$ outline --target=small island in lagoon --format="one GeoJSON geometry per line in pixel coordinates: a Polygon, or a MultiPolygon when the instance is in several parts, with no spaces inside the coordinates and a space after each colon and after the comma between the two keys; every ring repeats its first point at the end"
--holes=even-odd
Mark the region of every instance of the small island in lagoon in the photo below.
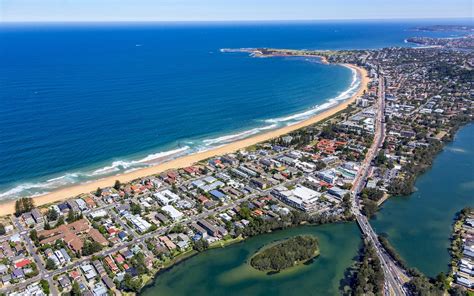
{"type": "Polygon", "coordinates": [[[279,272],[285,269],[309,262],[320,254],[319,245],[317,238],[310,235],[299,235],[294,237],[283,240],[264,247],[251,257],[250,261],[250,265],[254,268],[260,271],[264,271],[270,274],[279,272]]]}

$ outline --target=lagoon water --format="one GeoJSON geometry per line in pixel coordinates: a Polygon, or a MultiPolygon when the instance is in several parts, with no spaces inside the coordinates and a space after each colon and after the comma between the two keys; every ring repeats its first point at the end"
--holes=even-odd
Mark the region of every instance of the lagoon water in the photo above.
{"type": "Polygon", "coordinates": [[[359,230],[355,223],[346,223],[309,227],[299,227],[280,231],[251,238],[246,241],[225,248],[210,250],[191,258],[163,273],[158,276],[152,286],[146,288],[140,295],[216,295],[338,295],[340,281],[343,277],[345,271],[356,255],[361,242],[359,230]],[[268,275],[252,268],[246,261],[259,249],[271,242],[302,234],[311,234],[318,238],[320,246],[320,255],[311,264],[298,266],[278,274],[268,275]]]}
{"type": "MultiPolygon", "coordinates": [[[[346,223],[289,229],[259,236],[226,248],[207,251],[184,262],[157,276],[153,284],[143,291],[143,295],[287,295],[339,295],[339,284],[346,268],[350,266],[361,242],[359,229],[355,223],[346,223]],[[321,254],[311,265],[299,268],[294,271],[269,276],[252,269],[246,262],[258,249],[270,242],[300,234],[313,234],[319,238],[321,254]]],[[[394,197],[386,202],[383,208],[371,222],[378,233],[384,232],[388,234],[390,241],[411,267],[415,267],[429,276],[436,276],[439,272],[447,272],[450,259],[448,251],[453,220],[456,212],[467,206],[474,206],[473,190],[474,186],[474,124],[470,124],[459,131],[454,141],[446,146],[444,150],[435,160],[432,169],[420,177],[416,184],[418,191],[408,197],[394,197]]]]}
{"type": "MultiPolygon", "coordinates": [[[[0,30],[0,201],[26,195],[45,193],[60,187],[142,167],[153,161],[206,149],[300,120],[349,96],[353,78],[351,71],[341,66],[325,65],[302,59],[255,59],[243,54],[226,54],[219,52],[219,48],[271,47],[333,49],[350,48],[378,48],[388,46],[411,46],[403,41],[412,35],[450,36],[454,33],[415,32],[410,29],[422,23],[378,22],[298,22],[294,23],[201,23],[99,24],[1,24],[0,30]]],[[[426,21],[421,24],[440,23],[436,21],[426,21]]]]}
{"type": "Polygon", "coordinates": [[[443,151],[435,160],[432,168],[418,179],[416,183],[417,191],[407,197],[395,197],[388,200],[372,222],[374,229],[379,233],[386,233],[391,243],[407,262],[409,266],[416,268],[429,276],[435,276],[441,272],[447,272],[450,256],[448,251],[453,221],[457,212],[468,206],[474,207],[474,124],[469,124],[458,132],[453,142],[448,144],[443,151]]]}
{"type": "MultiPolygon", "coordinates": [[[[391,46],[411,46],[403,42],[405,38],[415,35],[432,36],[453,36],[451,32],[414,32],[409,29],[422,23],[392,22],[314,22],[310,23],[183,24],[145,24],[1,25],[0,37],[0,199],[4,200],[28,194],[41,193],[63,186],[133,169],[145,165],[147,161],[166,156],[174,156],[218,145],[299,120],[321,109],[332,99],[345,97],[354,80],[351,71],[341,66],[323,65],[314,60],[276,58],[255,59],[243,54],[222,54],[219,48],[258,47],[315,48],[319,49],[376,48],[391,46]]],[[[355,224],[337,224],[315,227],[301,227],[260,236],[230,247],[202,253],[158,276],[153,286],[144,291],[144,295],[233,295],[293,294],[298,295],[336,295],[344,270],[350,265],[360,243],[360,234],[355,224]],[[258,248],[271,241],[302,233],[318,235],[321,245],[321,256],[312,264],[290,273],[267,276],[249,270],[244,261],[258,248]]],[[[409,198],[393,198],[386,203],[374,222],[377,232],[387,232],[390,240],[410,265],[432,275],[447,269],[449,237],[454,213],[467,205],[472,205],[474,154],[472,149],[474,125],[462,129],[456,139],[436,160],[433,168],[417,182],[418,191],[409,198]]],[[[437,21],[423,21],[423,25],[441,23],[437,21]]]]}

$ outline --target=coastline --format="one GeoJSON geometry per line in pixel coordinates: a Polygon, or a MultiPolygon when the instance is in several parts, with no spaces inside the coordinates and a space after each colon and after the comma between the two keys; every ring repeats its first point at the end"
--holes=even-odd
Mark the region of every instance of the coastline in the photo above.
{"type": "MultiPolygon", "coordinates": [[[[143,177],[160,173],[167,170],[185,167],[205,159],[234,152],[239,150],[283,135],[323,120],[345,109],[357,99],[363,92],[367,90],[367,85],[369,81],[366,70],[355,65],[349,64],[340,64],[357,71],[360,78],[360,83],[359,88],[356,93],[346,100],[333,107],[300,122],[240,140],[218,147],[209,150],[183,156],[163,163],[140,169],[127,173],[107,177],[93,181],[62,188],[44,195],[33,197],[36,206],[40,206],[67,199],[83,193],[95,191],[98,187],[111,187],[117,179],[124,183],[143,177]]],[[[0,215],[6,215],[14,213],[15,200],[10,200],[0,204],[0,215]]]]}

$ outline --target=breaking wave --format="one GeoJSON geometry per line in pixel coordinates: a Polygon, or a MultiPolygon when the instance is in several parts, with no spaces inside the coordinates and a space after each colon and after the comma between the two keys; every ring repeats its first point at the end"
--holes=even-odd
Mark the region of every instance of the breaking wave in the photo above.
{"type": "Polygon", "coordinates": [[[264,122],[269,123],[276,123],[282,125],[288,125],[296,123],[302,121],[311,117],[318,113],[333,107],[337,105],[342,101],[346,100],[353,96],[357,91],[360,85],[361,81],[358,77],[358,73],[355,69],[348,67],[352,72],[352,79],[351,84],[349,88],[339,94],[335,97],[330,99],[326,102],[320,105],[317,105],[310,109],[306,111],[288,116],[275,118],[264,120],[264,122]]]}
{"type": "Polygon", "coordinates": [[[46,194],[59,188],[70,186],[76,184],[88,182],[105,177],[131,172],[148,166],[160,163],[185,155],[211,149],[264,132],[270,130],[297,123],[313,116],[318,113],[330,108],[351,97],[357,90],[361,82],[355,69],[350,68],[353,74],[351,85],[337,96],[320,105],[315,106],[309,110],[299,113],[287,116],[263,120],[265,125],[236,133],[212,138],[197,140],[188,140],[184,142],[186,145],[175,149],[154,153],[137,160],[117,160],[108,165],[94,169],[75,172],[70,172],[60,176],[48,179],[45,181],[31,182],[23,183],[0,193],[0,200],[8,200],[15,199],[22,196],[36,196],[46,194]]]}

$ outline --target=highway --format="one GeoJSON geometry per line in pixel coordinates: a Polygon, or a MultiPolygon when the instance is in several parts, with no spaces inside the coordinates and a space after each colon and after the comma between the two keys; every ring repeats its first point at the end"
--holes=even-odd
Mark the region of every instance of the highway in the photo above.
{"type": "Polygon", "coordinates": [[[406,279],[409,278],[406,272],[400,268],[386,252],[380,243],[377,235],[370,224],[367,218],[361,212],[361,205],[358,195],[364,187],[369,171],[371,165],[384,141],[385,135],[384,113],[385,107],[385,82],[383,76],[380,76],[376,106],[377,111],[375,123],[375,130],[373,142],[367,153],[365,160],[362,163],[354,182],[351,196],[352,206],[352,211],[363,234],[373,245],[380,260],[384,273],[385,280],[384,291],[384,295],[408,295],[407,291],[403,287],[406,279]]]}
{"type": "MultiPolygon", "coordinates": [[[[351,201],[352,205],[351,209],[363,234],[373,245],[380,260],[384,273],[385,280],[384,295],[409,295],[403,286],[409,277],[405,270],[400,268],[386,252],[381,245],[375,232],[367,219],[361,212],[361,204],[358,196],[360,192],[364,187],[369,171],[372,162],[375,158],[385,138],[384,112],[385,108],[385,99],[384,78],[380,76],[376,106],[377,111],[375,123],[375,129],[373,142],[366,155],[355,178],[351,193],[351,201]]],[[[198,220],[229,209],[245,201],[255,197],[257,195],[268,194],[272,188],[256,192],[212,210],[203,212],[197,215],[185,218],[180,221],[154,231],[143,235],[139,235],[121,220],[111,209],[114,205],[109,205],[97,208],[107,209],[120,224],[126,230],[133,236],[132,240],[127,242],[121,243],[111,248],[95,254],[97,256],[107,256],[115,253],[122,249],[133,245],[140,244],[149,238],[166,234],[170,229],[178,223],[188,224],[198,220]]],[[[6,293],[26,287],[27,285],[37,281],[42,278],[47,279],[50,284],[52,295],[57,295],[58,293],[53,284],[52,277],[77,267],[91,259],[91,256],[83,257],[72,263],[57,269],[49,271],[45,269],[44,264],[37,254],[35,248],[28,235],[28,233],[19,222],[17,218],[12,219],[25,242],[29,252],[33,257],[39,269],[39,275],[14,286],[4,287],[0,291],[6,293]]],[[[298,179],[282,183],[281,185],[296,182],[303,178],[298,179]]]]}

